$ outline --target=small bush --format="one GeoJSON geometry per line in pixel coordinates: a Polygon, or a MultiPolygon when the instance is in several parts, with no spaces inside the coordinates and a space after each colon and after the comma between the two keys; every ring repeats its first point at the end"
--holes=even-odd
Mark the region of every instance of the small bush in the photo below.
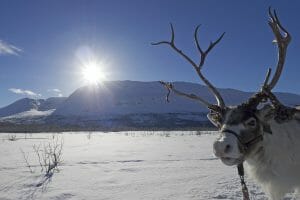
{"type": "Polygon", "coordinates": [[[8,135],[8,140],[11,141],[16,141],[17,139],[16,135],[15,134],[12,134],[8,135]]]}

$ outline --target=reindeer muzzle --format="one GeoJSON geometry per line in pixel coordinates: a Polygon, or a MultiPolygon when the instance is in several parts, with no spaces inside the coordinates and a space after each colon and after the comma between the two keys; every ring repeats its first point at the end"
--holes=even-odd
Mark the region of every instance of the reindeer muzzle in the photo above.
{"type": "Polygon", "coordinates": [[[227,129],[221,131],[222,134],[227,133],[229,133],[235,136],[237,139],[242,151],[244,152],[242,153],[247,153],[250,148],[257,143],[263,140],[263,136],[261,134],[248,141],[244,141],[242,137],[234,131],[227,129]]]}

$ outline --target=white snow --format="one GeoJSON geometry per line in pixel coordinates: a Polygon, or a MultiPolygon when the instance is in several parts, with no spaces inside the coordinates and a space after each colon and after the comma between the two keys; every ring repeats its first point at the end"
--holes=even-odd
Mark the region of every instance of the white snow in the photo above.
{"type": "Polygon", "coordinates": [[[64,97],[50,97],[52,98],[44,99],[36,99],[24,98],[16,101],[7,106],[0,108],[0,117],[5,117],[13,115],[27,111],[34,110],[45,111],[54,109],[63,102],[66,98],[64,97]]]}
{"type": "Polygon", "coordinates": [[[0,118],[1,119],[5,120],[15,118],[34,117],[49,116],[51,114],[56,110],[54,109],[52,109],[44,111],[40,111],[35,109],[31,109],[31,110],[19,113],[5,117],[0,118]]]}
{"type": "Polygon", "coordinates": [[[0,118],[0,122],[8,122],[20,124],[24,124],[39,123],[44,123],[44,119],[48,116],[49,116],[56,110],[54,109],[47,110],[43,111],[41,111],[34,109],[30,109],[32,110],[22,112],[8,116],[0,118]]]}
{"type": "MultiPolygon", "coordinates": [[[[84,132],[78,133],[48,134],[44,133],[38,134],[16,134],[17,140],[13,141],[6,140],[11,136],[7,133],[0,134],[0,200],[25,200],[29,199],[48,200],[61,200],[70,199],[81,200],[85,199],[92,200],[183,200],[226,199],[241,199],[240,185],[236,168],[226,166],[213,156],[212,143],[217,134],[206,132],[199,135],[199,132],[146,132],[92,133],[84,132]],[[63,151],[63,164],[59,167],[60,171],[54,174],[50,183],[43,189],[35,186],[43,177],[36,157],[31,146],[47,143],[53,136],[62,138],[64,142],[63,151]],[[28,162],[32,164],[34,173],[30,173],[26,165],[20,149],[28,156],[28,162]]],[[[251,195],[253,199],[262,200],[267,199],[259,187],[246,178],[251,195]]]]}

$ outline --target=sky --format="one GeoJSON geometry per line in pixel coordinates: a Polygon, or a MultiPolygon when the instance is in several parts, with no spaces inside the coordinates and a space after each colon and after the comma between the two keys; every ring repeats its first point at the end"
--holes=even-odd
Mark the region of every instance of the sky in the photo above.
{"type": "Polygon", "coordinates": [[[152,46],[151,42],[170,39],[170,22],[175,26],[175,44],[198,63],[199,57],[193,41],[193,33],[196,26],[200,23],[199,38],[202,47],[206,48],[210,41],[218,38],[221,33],[226,32],[223,39],[208,56],[202,72],[216,87],[225,88],[232,88],[245,91],[257,91],[262,83],[268,68],[275,67],[277,60],[277,48],[272,42],[274,37],[267,23],[268,18],[267,11],[269,6],[276,8],[282,24],[288,29],[292,36],[292,41],[289,47],[284,71],[274,91],[288,92],[300,94],[300,71],[298,53],[300,49],[300,2],[295,0],[281,1],[195,0],[186,1],[182,0],[99,0],[91,1],[65,0],[33,1],[1,0],[0,5],[0,108],[18,99],[25,97],[38,98],[46,98],[54,96],[67,96],[86,83],[83,79],[82,68],[86,63],[95,60],[105,75],[105,80],[166,81],[181,81],[202,83],[191,66],[168,46],[152,46]]]}

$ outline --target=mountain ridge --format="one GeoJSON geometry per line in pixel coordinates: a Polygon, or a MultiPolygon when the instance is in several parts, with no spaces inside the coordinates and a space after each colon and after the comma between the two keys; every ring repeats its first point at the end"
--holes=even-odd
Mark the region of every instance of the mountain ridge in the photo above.
{"type": "Polygon", "coordinates": [[[28,111],[34,109],[34,110],[43,111],[54,109],[67,98],[65,97],[52,97],[45,99],[32,99],[27,97],[18,100],[8,105],[1,108],[0,109],[0,117],[6,117],[12,115],[18,114],[19,113],[28,111]]]}
{"type": "MultiPolygon", "coordinates": [[[[15,124],[41,124],[44,126],[53,126],[62,128],[67,127],[80,127],[84,129],[121,129],[126,128],[130,129],[135,128],[157,128],[161,127],[166,128],[176,128],[195,127],[210,126],[206,118],[207,108],[195,101],[182,97],[170,93],[170,104],[165,101],[167,92],[163,86],[158,82],[152,82],[130,81],[110,81],[98,86],[84,86],[77,89],[68,98],[48,98],[46,101],[41,99],[37,100],[25,98],[17,101],[5,107],[0,109],[0,122],[4,123],[7,122],[15,124]],[[4,116],[5,111],[10,115],[4,116]]],[[[210,102],[214,103],[215,99],[206,86],[194,83],[182,82],[174,82],[175,87],[183,92],[196,94],[210,102]]],[[[219,90],[227,105],[237,105],[247,100],[254,93],[227,88],[219,90]]],[[[288,93],[275,93],[282,102],[289,106],[299,105],[300,101],[300,95],[288,93]]]]}

